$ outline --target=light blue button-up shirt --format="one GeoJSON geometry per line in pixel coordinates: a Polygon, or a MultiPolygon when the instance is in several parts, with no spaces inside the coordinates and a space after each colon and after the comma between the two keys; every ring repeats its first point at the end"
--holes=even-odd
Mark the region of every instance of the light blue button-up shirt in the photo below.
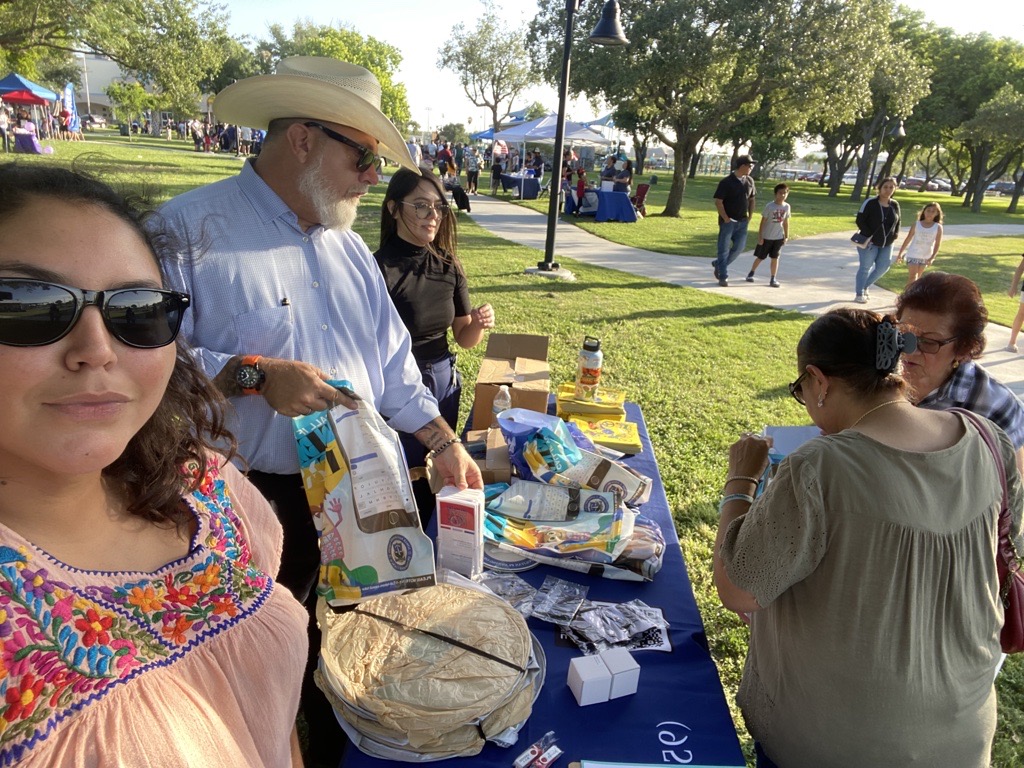
{"type": "MultiPolygon", "coordinates": [[[[296,216],[256,173],[249,162],[237,176],[179,195],[160,209],[169,229],[195,252],[165,265],[172,287],[190,294],[193,302],[186,312],[181,332],[195,348],[195,357],[208,375],[214,378],[234,355],[255,355],[308,362],[322,370],[332,379],[345,379],[399,431],[414,432],[439,415],[436,401],[424,386],[411,351],[410,336],[390,300],[382,275],[365,243],[356,233],[315,227],[304,233],[296,216]]],[[[291,419],[275,413],[261,396],[235,397],[229,426],[239,439],[239,452],[252,470],[284,474],[300,472],[291,419]]]]}

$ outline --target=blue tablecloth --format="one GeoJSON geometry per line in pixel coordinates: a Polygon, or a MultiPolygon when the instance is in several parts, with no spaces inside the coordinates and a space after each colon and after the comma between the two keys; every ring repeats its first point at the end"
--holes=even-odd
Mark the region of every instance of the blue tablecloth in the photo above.
{"type": "MultiPolygon", "coordinates": [[[[629,197],[626,193],[605,191],[594,189],[587,189],[586,194],[596,194],[598,199],[598,206],[596,211],[585,212],[580,215],[588,215],[593,214],[597,222],[616,221],[631,223],[637,221],[637,216],[629,197]]],[[[572,194],[566,193],[563,208],[563,213],[568,216],[576,211],[577,205],[572,194]]]]}
{"type": "MultiPolygon", "coordinates": [[[[589,586],[588,600],[622,602],[637,599],[662,610],[670,624],[671,653],[639,650],[633,654],[641,669],[638,694],[580,708],[567,685],[569,661],[582,654],[574,645],[556,643],[556,626],[532,618],[527,623],[544,647],[548,665],[545,684],[516,745],[506,750],[489,743],[479,755],[429,763],[444,768],[508,768],[517,755],[552,729],[565,753],[560,763],[583,759],[651,763],[740,766],[745,764],[715,665],[710,655],[701,618],[697,608],[655,458],[639,406],[627,402],[627,419],[638,424],[644,452],[624,461],[653,480],[652,496],[640,511],[660,524],[668,545],[662,569],[651,583],[620,582],[541,565],[520,575],[537,588],[548,574],[589,586]]],[[[401,763],[369,757],[348,744],[343,768],[380,768],[401,763]]]]}
{"type": "Polygon", "coordinates": [[[507,191],[514,188],[518,190],[521,199],[535,199],[539,198],[540,182],[537,178],[523,177],[506,174],[502,174],[500,178],[503,191],[507,191]]]}
{"type": "Polygon", "coordinates": [[[602,222],[606,221],[637,222],[637,216],[628,194],[621,192],[596,190],[599,200],[599,206],[595,216],[595,221],[602,222]]]}

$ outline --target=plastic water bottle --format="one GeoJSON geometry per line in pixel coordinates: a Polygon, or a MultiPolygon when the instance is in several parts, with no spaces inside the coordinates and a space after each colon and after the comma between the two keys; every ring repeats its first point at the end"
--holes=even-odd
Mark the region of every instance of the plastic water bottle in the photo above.
{"type": "Polygon", "coordinates": [[[498,427],[498,415],[504,411],[510,409],[512,404],[510,391],[508,385],[501,385],[493,400],[492,409],[492,420],[491,427],[498,427]]]}
{"type": "Polygon", "coordinates": [[[583,400],[592,400],[596,398],[603,360],[603,354],[600,348],[602,342],[598,338],[587,336],[584,340],[582,349],[579,353],[577,375],[575,386],[575,398],[583,400]]]}

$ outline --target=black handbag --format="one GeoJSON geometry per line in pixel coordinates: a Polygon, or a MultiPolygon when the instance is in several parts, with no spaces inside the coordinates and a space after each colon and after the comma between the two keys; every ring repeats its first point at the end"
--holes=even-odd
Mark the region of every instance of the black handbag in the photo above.
{"type": "Polygon", "coordinates": [[[851,242],[855,243],[860,248],[865,248],[871,245],[871,235],[866,235],[858,231],[851,236],[851,242]]]}

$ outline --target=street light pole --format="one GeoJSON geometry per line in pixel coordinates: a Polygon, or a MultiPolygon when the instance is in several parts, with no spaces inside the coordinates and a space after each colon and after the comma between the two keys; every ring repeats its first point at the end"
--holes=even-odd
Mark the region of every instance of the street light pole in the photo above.
{"type": "MultiPolygon", "coordinates": [[[[561,78],[559,86],[559,102],[552,163],[552,174],[549,181],[549,205],[544,260],[537,263],[537,270],[544,272],[559,271],[560,265],[554,261],[555,231],[559,216],[559,192],[561,187],[563,147],[564,143],[566,107],[569,76],[574,16],[582,0],[566,0],[566,20],[561,78]]],[[[595,44],[607,46],[616,46],[628,44],[619,21],[619,9],[617,0],[608,0],[603,9],[601,19],[588,39],[595,44]]]]}
{"type": "Polygon", "coordinates": [[[870,190],[874,188],[877,165],[884,140],[886,135],[897,138],[902,138],[906,136],[903,120],[899,119],[897,125],[887,133],[886,130],[889,127],[890,119],[894,120],[898,118],[890,118],[886,115],[883,119],[872,164],[869,170],[868,194],[870,194],[870,190]]]}

